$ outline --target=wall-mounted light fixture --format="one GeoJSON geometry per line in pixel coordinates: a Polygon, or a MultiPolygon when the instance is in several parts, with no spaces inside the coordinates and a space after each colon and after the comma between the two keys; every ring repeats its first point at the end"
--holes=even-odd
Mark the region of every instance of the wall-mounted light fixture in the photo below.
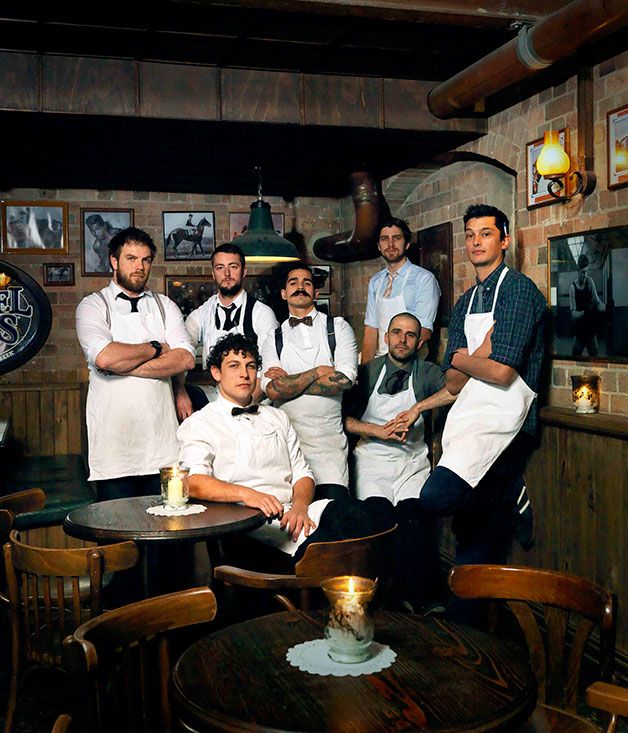
{"type": "Polygon", "coordinates": [[[578,136],[578,152],[577,167],[581,170],[572,170],[571,160],[560,143],[558,131],[551,130],[544,133],[544,144],[536,163],[538,172],[548,181],[547,191],[553,197],[565,203],[578,194],[589,195],[595,189],[596,183],[593,162],[593,103],[591,66],[578,70],[577,89],[578,136]],[[566,184],[573,179],[573,185],[566,184]]]}

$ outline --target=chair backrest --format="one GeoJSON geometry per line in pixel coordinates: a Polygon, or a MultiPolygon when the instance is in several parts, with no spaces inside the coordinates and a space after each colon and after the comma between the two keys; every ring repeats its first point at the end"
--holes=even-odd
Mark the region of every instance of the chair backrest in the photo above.
{"type": "Polygon", "coordinates": [[[12,530],[9,542],[4,545],[4,557],[14,648],[21,649],[26,659],[42,664],[61,665],[61,645],[64,637],[86,620],[102,612],[102,579],[104,574],[133,567],[137,562],[140,553],[134,542],[124,542],[106,546],[71,549],[55,549],[30,546],[20,541],[18,532],[12,530]],[[79,582],[81,578],[88,578],[88,593],[83,590],[79,582]]]}
{"type": "Polygon", "coordinates": [[[0,497],[0,509],[8,509],[12,511],[14,515],[30,512],[37,511],[43,508],[46,502],[46,493],[40,488],[33,488],[16,492],[0,497]]]}
{"type": "Polygon", "coordinates": [[[585,646],[594,627],[598,625],[600,638],[600,659],[599,678],[606,681],[611,678],[614,661],[616,624],[615,601],[610,591],[590,580],[566,573],[513,566],[468,565],[455,567],[450,571],[449,582],[452,591],[459,597],[469,599],[497,599],[505,601],[517,620],[525,637],[529,652],[531,665],[537,679],[539,702],[555,705],[575,712],[581,661],[585,646]],[[542,605],[543,623],[539,622],[529,603],[542,605]]]}
{"type": "MultiPolygon", "coordinates": [[[[107,612],[85,623],[64,641],[64,651],[76,687],[79,730],[94,733],[117,731],[159,731],[165,733],[173,729],[168,690],[172,661],[176,656],[171,651],[171,632],[213,620],[216,614],[216,598],[208,587],[201,587],[148,599],[107,612]]],[[[202,684],[212,684],[208,678],[202,684]]]]}

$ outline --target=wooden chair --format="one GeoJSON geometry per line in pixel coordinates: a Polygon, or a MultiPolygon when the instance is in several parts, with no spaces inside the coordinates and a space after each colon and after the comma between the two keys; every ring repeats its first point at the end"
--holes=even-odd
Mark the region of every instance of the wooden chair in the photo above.
{"type": "Polygon", "coordinates": [[[60,714],[56,720],[50,733],[69,733],[73,728],[72,721],[72,717],[66,714],[60,714]]]}
{"type": "Polygon", "coordinates": [[[587,687],[586,696],[587,705],[612,714],[607,728],[606,733],[614,733],[617,729],[617,720],[618,716],[628,718],[628,689],[615,685],[599,681],[587,687]]]}
{"type": "Polygon", "coordinates": [[[21,542],[17,531],[11,531],[9,542],[4,545],[4,554],[11,632],[11,673],[9,697],[4,729],[5,733],[11,731],[16,706],[22,661],[53,667],[62,666],[62,640],[85,620],[102,613],[102,582],[104,574],[134,567],[140,554],[134,542],[126,542],[106,546],[74,549],[53,549],[30,546],[21,542]],[[87,593],[80,591],[79,580],[88,578],[87,593]]]}
{"type": "MultiPolygon", "coordinates": [[[[173,729],[173,724],[168,692],[172,658],[176,658],[171,652],[172,632],[213,620],[216,613],[216,598],[208,587],[201,587],[143,600],[105,613],[85,623],[64,641],[64,648],[75,686],[78,703],[76,713],[80,731],[87,733],[103,733],[113,731],[156,731],[167,733],[173,729]]],[[[211,679],[206,679],[201,684],[211,684],[211,679]]]]}
{"type": "Polygon", "coordinates": [[[43,508],[46,502],[46,494],[41,488],[33,488],[16,492],[0,497],[0,509],[7,509],[13,512],[14,515],[30,512],[37,511],[43,508]]]}
{"type": "Polygon", "coordinates": [[[301,560],[296,563],[294,574],[277,574],[257,572],[226,565],[216,567],[213,576],[229,585],[253,589],[261,589],[272,592],[272,597],[288,610],[296,610],[296,604],[281,591],[299,590],[300,599],[299,607],[304,610],[310,609],[312,600],[311,591],[320,587],[320,583],[324,578],[342,575],[353,575],[379,579],[378,592],[382,595],[386,591],[394,560],[394,544],[397,524],[388,530],[361,538],[327,542],[314,542],[307,547],[301,560]]]}
{"type": "Polygon", "coordinates": [[[610,680],[614,664],[616,620],[614,598],[607,589],[587,579],[565,573],[513,566],[468,565],[453,567],[449,576],[450,587],[457,596],[466,599],[497,599],[505,601],[517,620],[527,643],[531,665],[538,683],[538,705],[533,715],[521,731],[568,731],[572,733],[598,730],[590,722],[576,715],[576,706],[581,662],[585,646],[594,627],[599,626],[599,679],[606,681],[610,680]],[[544,624],[540,625],[529,603],[543,605],[544,624]]]}

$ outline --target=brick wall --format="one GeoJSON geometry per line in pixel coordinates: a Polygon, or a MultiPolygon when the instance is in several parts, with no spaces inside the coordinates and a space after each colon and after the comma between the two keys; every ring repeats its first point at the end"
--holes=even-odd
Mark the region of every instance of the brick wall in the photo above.
{"type": "MultiPolygon", "coordinates": [[[[613,191],[607,189],[606,128],[606,113],[628,102],[628,53],[624,53],[594,68],[595,168],[598,188],[587,198],[576,197],[567,204],[556,204],[530,210],[526,209],[526,143],[541,137],[546,130],[570,127],[572,159],[577,148],[576,77],[572,78],[490,118],[487,136],[460,148],[498,162],[502,168],[475,162],[455,163],[436,171],[420,182],[395,213],[409,221],[413,230],[449,221],[454,224],[454,294],[455,298],[473,283],[473,270],[466,258],[462,233],[462,214],[469,203],[484,202],[495,204],[510,215],[515,243],[513,256],[518,267],[535,282],[547,297],[548,287],[548,237],[582,231],[628,224],[628,187],[613,191]],[[512,175],[504,171],[503,166],[513,171],[512,175]]],[[[628,365],[582,362],[574,360],[553,360],[549,404],[571,406],[570,375],[586,372],[600,374],[602,388],[601,411],[628,416],[628,365]]],[[[366,283],[383,261],[359,263],[347,267],[348,287],[357,294],[347,311],[357,329],[361,330],[359,319],[364,312],[366,283]]]]}
{"type": "MultiPolygon", "coordinates": [[[[146,230],[154,239],[158,250],[148,285],[157,291],[164,292],[164,275],[211,275],[209,261],[164,261],[163,250],[162,211],[211,211],[215,212],[216,240],[218,244],[230,239],[228,228],[229,212],[248,211],[253,196],[238,196],[119,191],[14,189],[0,194],[1,200],[55,200],[68,202],[69,236],[69,250],[67,255],[54,255],[2,253],[0,257],[20,267],[43,286],[43,262],[73,262],[75,270],[75,286],[45,287],[53,309],[53,325],[48,341],[36,356],[21,368],[0,377],[0,384],[86,381],[87,369],[75,332],[75,310],[78,303],[85,295],[106,286],[108,279],[104,277],[82,277],[81,272],[81,254],[80,209],[133,208],[135,226],[146,230]]],[[[280,198],[269,197],[273,213],[283,212],[285,217],[285,232],[291,231],[295,217],[296,229],[307,241],[317,232],[339,231],[341,202],[335,199],[305,198],[297,199],[294,207],[280,198]]],[[[342,281],[341,267],[332,267],[332,308],[339,310],[342,281]]],[[[269,269],[259,266],[249,267],[249,274],[265,274],[269,269]]]]}

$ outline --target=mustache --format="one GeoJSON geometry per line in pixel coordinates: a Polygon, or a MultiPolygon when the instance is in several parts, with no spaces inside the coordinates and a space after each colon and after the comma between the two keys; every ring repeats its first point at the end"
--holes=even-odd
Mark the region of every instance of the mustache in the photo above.
{"type": "Polygon", "coordinates": [[[307,296],[308,294],[306,291],[302,290],[296,290],[293,292],[293,296],[296,295],[303,295],[307,296]]]}

